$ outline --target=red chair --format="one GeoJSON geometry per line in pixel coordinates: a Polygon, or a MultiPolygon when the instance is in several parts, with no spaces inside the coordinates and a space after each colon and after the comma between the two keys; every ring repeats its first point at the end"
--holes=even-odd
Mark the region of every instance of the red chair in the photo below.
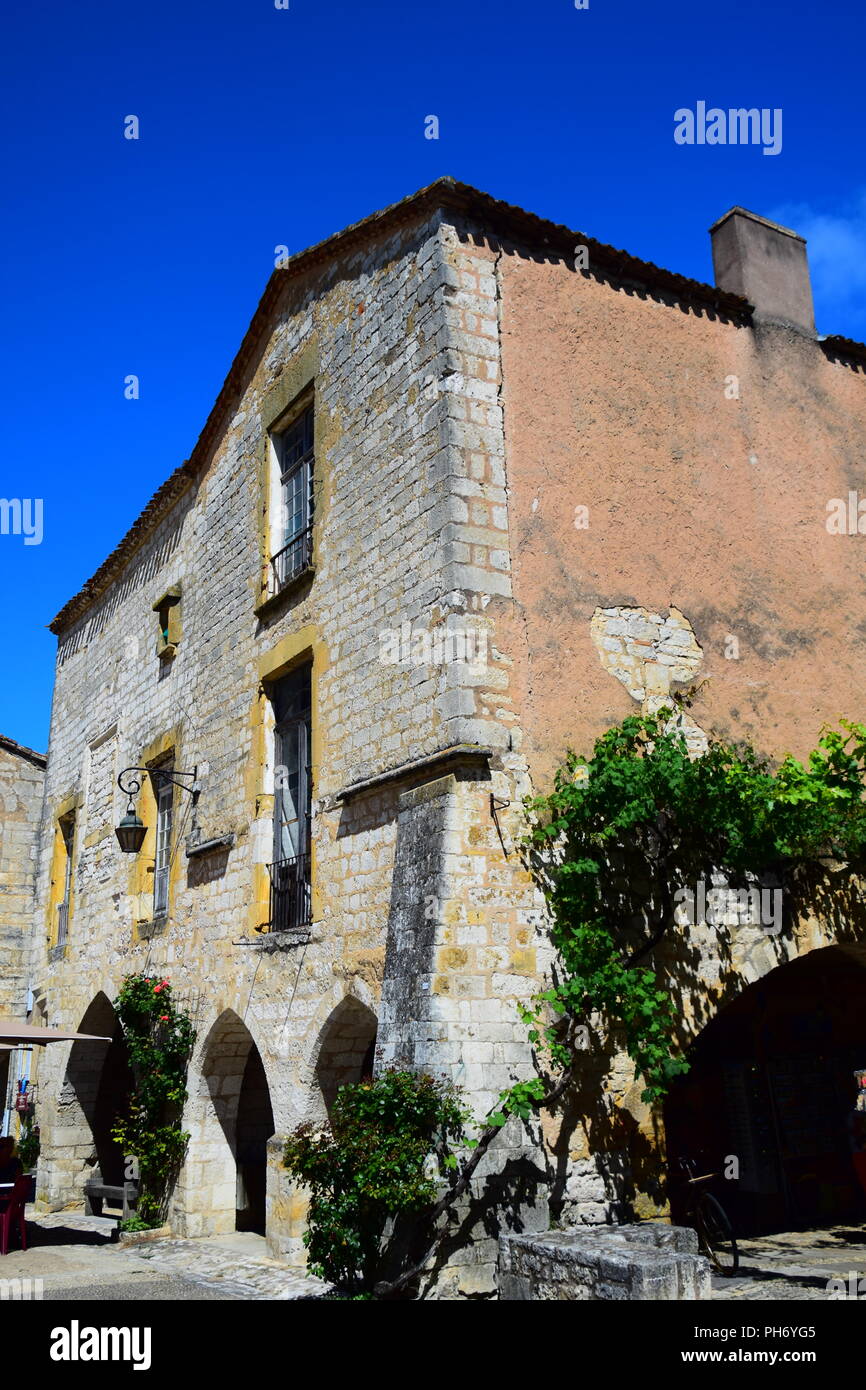
{"type": "Polygon", "coordinates": [[[13,1223],[17,1222],[22,1250],[27,1251],[25,1204],[30,1194],[31,1180],[28,1175],[22,1175],[16,1178],[10,1195],[0,1213],[0,1255],[4,1256],[8,1253],[9,1237],[13,1223]]]}

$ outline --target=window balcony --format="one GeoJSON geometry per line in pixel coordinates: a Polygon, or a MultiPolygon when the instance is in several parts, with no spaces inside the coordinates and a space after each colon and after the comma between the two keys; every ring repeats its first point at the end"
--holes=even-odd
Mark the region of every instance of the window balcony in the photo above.
{"type": "Polygon", "coordinates": [[[57,912],[57,929],[56,948],[65,947],[68,933],[69,900],[58,903],[57,912]]]}
{"type": "Polygon", "coordinates": [[[312,566],[312,526],[308,526],[271,558],[271,596],[277,595],[296,578],[312,566]]]}
{"type": "Polygon", "coordinates": [[[308,852],[293,858],[280,860],[268,865],[270,880],[270,906],[268,931],[273,932],[298,930],[308,926],[311,920],[310,857],[308,852]]]}

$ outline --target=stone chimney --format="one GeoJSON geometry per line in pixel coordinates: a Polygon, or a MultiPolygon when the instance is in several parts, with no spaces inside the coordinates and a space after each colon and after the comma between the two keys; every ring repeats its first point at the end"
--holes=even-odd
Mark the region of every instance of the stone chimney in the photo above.
{"type": "Polygon", "coordinates": [[[733,207],[710,228],[716,287],[743,296],[754,305],[756,319],[791,327],[814,337],[815,327],[812,295],[805,240],[795,232],[739,207],[733,207]]]}

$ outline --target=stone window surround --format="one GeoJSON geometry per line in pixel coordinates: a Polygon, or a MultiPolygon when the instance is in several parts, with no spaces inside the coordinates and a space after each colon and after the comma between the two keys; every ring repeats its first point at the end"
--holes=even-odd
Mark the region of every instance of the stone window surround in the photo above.
{"type": "MultiPolygon", "coordinates": [[[[166,913],[155,917],[153,912],[157,810],[157,797],[153,779],[148,776],[142,778],[141,789],[136,800],[139,815],[147,827],[147,836],[138,854],[130,857],[127,891],[133,900],[133,939],[145,940],[164,931],[170,921],[172,905],[183,858],[178,852],[183,824],[173,826],[170,848],[166,913]]],[[[138,766],[153,769],[183,766],[182,738],[180,728],[176,727],[167,731],[147,745],[137,757],[130,755],[127,761],[138,766]]]]}
{"type": "Polygon", "coordinates": [[[78,835],[80,823],[80,813],[84,805],[83,795],[79,792],[71,792],[56,802],[53,819],[55,836],[51,859],[48,898],[46,910],[46,940],[50,959],[58,959],[65,955],[74,910],[75,896],[75,860],[78,849],[78,835]],[[65,943],[58,943],[58,908],[65,899],[67,903],[67,934],[65,943]],[[70,846],[64,833],[63,823],[73,823],[73,834],[70,846]],[[71,859],[68,898],[65,898],[66,868],[71,859]]]}
{"type": "Polygon", "coordinates": [[[174,658],[182,634],[180,613],[181,590],[179,585],[173,585],[152,605],[152,609],[159,617],[159,626],[156,649],[156,654],[160,660],[170,660],[174,658]]]}
{"type": "MultiPolygon", "coordinates": [[[[270,860],[273,795],[272,775],[273,717],[269,689],[272,683],[304,664],[311,664],[311,701],[312,705],[310,758],[312,786],[317,787],[321,753],[320,742],[322,725],[319,707],[319,693],[322,676],[330,666],[328,650],[317,628],[312,624],[286,635],[258,659],[257,670],[259,683],[254,720],[254,736],[251,762],[255,772],[250,784],[251,800],[249,811],[251,825],[267,819],[269,832],[261,838],[259,851],[253,866],[253,890],[248,921],[248,930],[251,940],[260,939],[260,928],[265,925],[269,914],[269,879],[267,864],[270,860]]],[[[315,834],[310,835],[311,916],[313,924],[321,917],[321,909],[317,884],[317,847],[315,834]]]]}
{"type": "MultiPolygon", "coordinates": [[[[260,414],[262,430],[260,454],[260,487],[262,500],[260,538],[261,568],[259,590],[254,612],[259,616],[268,612],[310,580],[315,571],[316,533],[314,525],[311,562],[277,592],[271,592],[271,561],[274,554],[274,518],[279,514],[281,469],[275,440],[311,404],[314,408],[314,438],[317,442],[323,437],[315,381],[318,370],[318,346],[315,338],[310,338],[285,367],[277,381],[262,399],[260,414]]],[[[312,469],[316,504],[320,502],[321,492],[317,455],[312,469]]],[[[320,506],[315,504],[314,512],[320,516],[320,506]]]]}

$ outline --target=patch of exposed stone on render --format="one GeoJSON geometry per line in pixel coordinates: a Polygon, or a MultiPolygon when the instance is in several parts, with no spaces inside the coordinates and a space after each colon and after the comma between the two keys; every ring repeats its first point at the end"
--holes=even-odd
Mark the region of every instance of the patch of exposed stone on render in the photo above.
{"type": "MultiPolygon", "coordinates": [[[[675,687],[692,685],[703,663],[703,653],[690,623],[680,610],[671,606],[666,617],[642,607],[617,606],[609,608],[596,608],[591,621],[591,636],[604,669],[623,684],[644,714],[652,714],[671,703],[675,687]]],[[[684,735],[691,757],[698,756],[707,750],[707,735],[685,710],[677,710],[665,726],[666,731],[678,730],[684,735]]]]}

